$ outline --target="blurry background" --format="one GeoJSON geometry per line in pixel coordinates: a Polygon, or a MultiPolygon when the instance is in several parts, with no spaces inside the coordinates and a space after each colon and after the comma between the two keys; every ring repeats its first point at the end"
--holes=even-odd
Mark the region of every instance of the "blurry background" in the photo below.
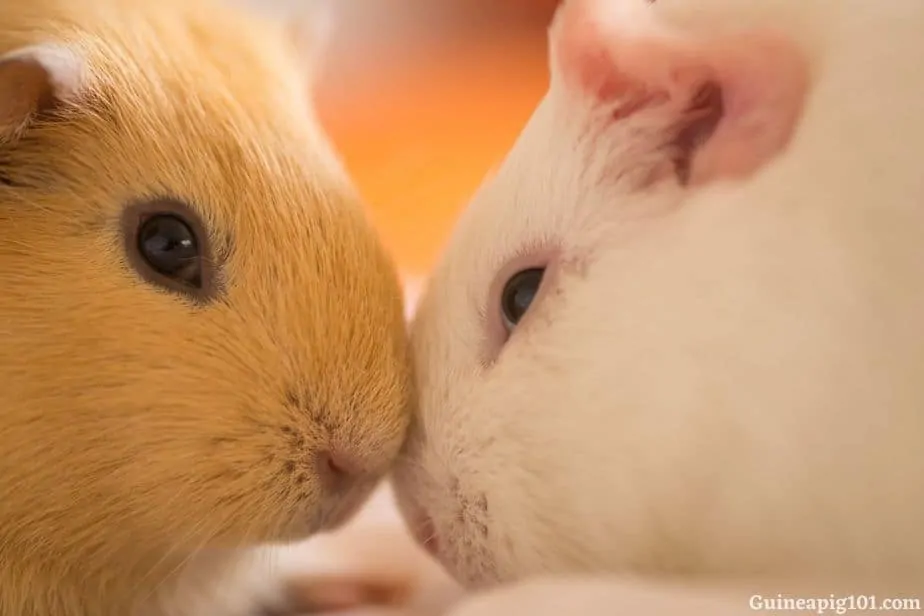
{"type": "MultiPolygon", "coordinates": [[[[337,21],[321,79],[318,103],[321,118],[364,195],[387,244],[407,277],[424,275],[437,258],[458,212],[488,171],[500,161],[547,87],[546,30],[558,0],[330,0],[337,21]]],[[[313,0],[274,0],[295,5],[313,0]]]]}

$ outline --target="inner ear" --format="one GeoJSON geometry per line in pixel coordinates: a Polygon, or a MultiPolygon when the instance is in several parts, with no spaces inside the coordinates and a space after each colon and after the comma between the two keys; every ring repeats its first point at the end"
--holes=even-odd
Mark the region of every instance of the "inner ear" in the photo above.
{"type": "Polygon", "coordinates": [[[0,84],[3,84],[3,93],[0,97],[0,133],[19,128],[32,114],[41,114],[55,105],[54,89],[50,82],[49,75],[42,65],[30,59],[0,61],[0,84]]]}
{"type": "Polygon", "coordinates": [[[576,98],[607,114],[607,122],[625,127],[614,134],[620,143],[605,155],[622,157],[606,166],[651,165],[641,176],[654,182],[669,174],[684,184],[699,184],[720,179],[741,178],[755,172],[784,149],[794,132],[808,91],[808,63],[801,49],[779,33],[758,29],[747,32],[701,33],[676,31],[660,19],[648,2],[637,0],[564,0],[550,27],[552,89],[564,92],[569,101],[576,98]]]}
{"type": "Polygon", "coordinates": [[[706,143],[715,132],[724,114],[723,92],[720,85],[714,81],[706,81],[697,91],[684,114],[671,145],[675,155],[673,162],[675,172],[680,183],[686,185],[690,182],[691,165],[695,152],[706,143]]]}
{"type": "Polygon", "coordinates": [[[85,70],[82,60],[69,49],[55,45],[39,45],[16,50],[0,57],[0,142],[13,140],[35,120],[55,109],[59,104],[73,99],[83,86],[85,70]]]}

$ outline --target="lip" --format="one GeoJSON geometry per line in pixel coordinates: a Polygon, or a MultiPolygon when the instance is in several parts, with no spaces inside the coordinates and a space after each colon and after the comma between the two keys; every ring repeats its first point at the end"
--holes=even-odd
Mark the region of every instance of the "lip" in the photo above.
{"type": "Polygon", "coordinates": [[[285,537],[285,541],[299,541],[307,539],[317,534],[324,534],[338,531],[351,522],[359,513],[367,501],[371,489],[370,485],[361,485],[340,496],[327,499],[316,509],[310,513],[306,512],[296,513],[290,529],[285,537]]]}
{"type": "Polygon", "coordinates": [[[395,473],[395,479],[393,484],[395,503],[405,522],[406,527],[415,543],[438,562],[442,562],[441,554],[445,549],[438,532],[437,525],[426,507],[421,504],[418,490],[415,490],[419,478],[410,473],[408,467],[400,465],[395,473]]]}
{"type": "Polygon", "coordinates": [[[399,507],[403,510],[408,529],[414,541],[433,558],[440,561],[440,551],[441,543],[434,520],[425,509],[416,502],[412,502],[406,499],[399,499],[399,507]]]}
{"type": "Polygon", "coordinates": [[[418,541],[426,552],[435,558],[439,558],[439,551],[440,543],[434,522],[430,516],[421,511],[418,524],[416,524],[417,531],[416,533],[418,541]]]}

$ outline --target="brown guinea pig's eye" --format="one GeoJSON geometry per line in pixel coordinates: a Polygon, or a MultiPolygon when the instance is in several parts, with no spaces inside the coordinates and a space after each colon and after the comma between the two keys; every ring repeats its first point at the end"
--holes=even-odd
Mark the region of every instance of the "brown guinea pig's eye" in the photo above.
{"type": "Polygon", "coordinates": [[[179,291],[199,297],[205,295],[209,282],[206,267],[207,261],[205,253],[206,241],[199,218],[185,204],[169,201],[161,201],[132,206],[126,209],[123,224],[126,248],[130,263],[147,282],[175,291],[179,291]]]}

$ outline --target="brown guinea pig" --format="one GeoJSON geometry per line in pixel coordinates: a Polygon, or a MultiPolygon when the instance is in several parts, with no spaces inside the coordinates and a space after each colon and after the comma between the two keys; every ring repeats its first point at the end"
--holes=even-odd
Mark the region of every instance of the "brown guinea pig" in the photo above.
{"type": "Polygon", "coordinates": [[[399,282],[351,183],[315,118],[297,50],[282,25],[206,0],[32,0],[0,3],[0,615],[123,615],[136,613],[204,548],[234,551],[240,546],[300,538],[341,524],[364,500],[396,456],[405,433],[413,391],[399,282]]]}

